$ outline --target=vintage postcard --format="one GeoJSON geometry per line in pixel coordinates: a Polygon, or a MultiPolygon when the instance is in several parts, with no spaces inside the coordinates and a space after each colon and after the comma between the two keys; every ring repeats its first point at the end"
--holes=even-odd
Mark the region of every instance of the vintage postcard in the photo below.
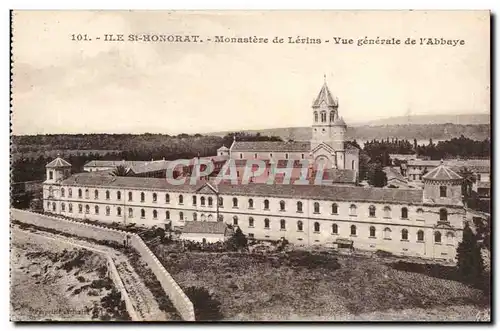
{"type": "Polygon", "coordinates": [[[246,321],[406,321],[491,322],[491,234],[490,11],[24,11],[11,13],[11,100],[10,319],[15,322],[42,321],[246,321]]]}

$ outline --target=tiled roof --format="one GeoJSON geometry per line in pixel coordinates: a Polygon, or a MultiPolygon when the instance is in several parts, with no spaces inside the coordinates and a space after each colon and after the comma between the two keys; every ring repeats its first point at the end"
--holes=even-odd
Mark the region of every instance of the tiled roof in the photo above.
{"type": "Polygon", "coordinates": [[[435,168],[422,177],[425,180],[459,180],[463,178],[460,176],[452,170],[443,164],[441,164],[441,165],[435,168]]]}
{"type": "Polygon", "coordinates": [[[325,101],[327,106],[338,106],[338,100],[334,99],[326,83],[327,82],[325,82],[320,91],[317,97],[313,103],[313,107],[318,107],[321,105],[322,101],[325,101]]]}
{"type": "MultiPolygon", "coordinates": [[[[330,185],[326,186],[316,185],[300,185],[278,184],[272,185],[253,183],[242,185],[234,185],[227,182],[223,182],[213,186],[218,188],[220,194],[237,195],[278,197],[344,201],[362,201],[396,203],[422,203],[422,191],[420,190],[366,187],[348,186],[340,186],[330,185]]],[[[114,188],[143,189],[161,190],[183,192],[189,193],[194,192],[206,182],[200,181],[195,185],[190,185],[188,180],[184,185],[175,185],[168,183],[165,179],[157,178],[128,177],[108,176],[90,173],[80,173],[71,176],[63,181],[61,185],[76,186],[93,186],[114,188]]]]}
{"type": "Polygon", "coordinates": [[[233,145],[231,151],[234,152],[277,152],[309,152],[311,147],[310,142],[295,141],[291,142],[271,141],[236,141],[233,145]]]}
{"type": "Polygon", "coordinates": [[[416,154],[389,154],[389,156],[391,159],[408,160],[416,160],[417,156],[416,154]]]}
{"type": "Polygon", "coordinates": [[[182,230],[183,233],[194,233],[217,234],[225,234],[228,228],[226,223],[222,222],[207,222],[191,221],[187,221],[184,226],[182,230]]]}
{"type": "Polygon", "coordinates": [[[342,126],[346,127],[347,126],[345,122],[342,117],[339,117],[334,121],[333,126],[342,126]]]}
{"type": "Polygon", "coordinates": [[[47,168],[51,168],[66,167],[71,167],[71,164],[59,157],[58,157],[46,165],[47,168]]]}
{"type": "Polygon", "coordinates": [[[355,183],[356,181],[356,172],[355,170],[345,169],[327,169],[329,170],[325,170],[323,178],[325,180],[332,180],[333,183],[355,183]]]}
{"type": "MultiPolygon", "coordinates": [[[[487,159],[470,159],[468,160],[444,160],[443,163],[446,166],[454,168],[459,167],[465,167],[472,168],[470,167],[491,168],[491,160],[487,159]]],[[[408,160],[408,166],[436,167],[440,165],[442,161],[436,160],[427,160],[416,159],[412,160],[408,160]]]]}
{"type": "Polygon", "coordinates": [[[395,179],[400,181],[407,182],[407,181],[401,174],[401,173],[392,167],[384,167],[383,170],[386,174],[388,182],[389,180],[393,180],[395,179]]]}
{"type": "Polygon", "coordinates": [[[83,166],[86,167],[112,167],[123,166],[127,168],[136,167],[141,166],[147,163],[153,161],[128,161],[124,160],[120,161],[102,160],[92,160],[94,161],[90,161],[83,166]]]}
{"type": "Polygon", "coordinates": [[[230,149],[224,145],[217,150],[219,151],[227,151],[230,149]]]}

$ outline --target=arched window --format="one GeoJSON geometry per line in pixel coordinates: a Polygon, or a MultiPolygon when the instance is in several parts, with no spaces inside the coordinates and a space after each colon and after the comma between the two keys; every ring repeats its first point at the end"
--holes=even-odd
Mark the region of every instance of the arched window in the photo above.
{"type": "Polygon", "coordinates": [[[117,193],[117,200],[121,200],[121,193],[119,190],[117,193]]]}
{"type": "Polygon", "coordinates": [[[233,208],[237,208],[238,206],[238,200],[235,196],[232,200],[233,202],[233,208]]]}
{"type": "Polygon", "coordinates": [[[434,239],[435,243],[441,243],[441,233],[438,231],[437,230],[434,234],[434,239]]]}
{"type": "Polygon", "coordinates": [[[133,209],[131,208],[128,209],[128,213],[129,215],[127,216],[132,217],[133,217],[133,209]]]}
{"type": "Polygon", "coordinates": [[[280,228],[281,230],[285,230],[286,228],[286,223],[285,219],[281,219],[280,222],[280,228]]]}
{"type": "Polygon", "coordinates": [[[96,205],[94,208],[95,208],[95,213],[96,215],[99,214],[99,206],[96,205]]]}
{"type": "Polygon", "coordinates": [[[99,197],[99,193],[97,189],[94,191],[94,195],[95,199],[98,199],[99,197]]]}
{"type": "Polygon", "coordinates": [[[384,217],[387,218],[391,218],[391,208],[389,206],[385,206],[384,209],[384,217]]]}
{"type": "Polygon", "coordinates": [[[254,227],[254,219],[251,217],[249,217],[249,227],[254,227]]]}
{"type": "Polygon", "coordinates": [[[350,206],[350,215],[355,216],[357,215],[357,209],[356,205],[352,204],[350,206]]]}
{"type": "Polygon", "coordinates": [[[79,204],[78,207],[79,213],[82,213],[83,212],[83,208],[82,204],[79,204]]]}
{"type": "Polygon", "coordinates": [[[299,220],[298,222],[297,220],[297,231],[303,231],[303,222],[299,220]]]}
{"type": "Polygon", "coordinates": [[[68,188],[68,197],[70,197],[71,199],[72,195],[72,189],[70,188],[68,188]]]}
{"type": "Polygon", "coordinates": [[[248,202],[248,206],[249,208],[253,208],[253,199],[249,199],[248,202]]]}
{"type": "Polygon", "coordinates": [[[200,202],[201,206],[205,206],[205,200],[206,200],[204,196],[200,197],[200,202]]]}
{"type": "Polygon", "coordinates": [[[152,215],[153,213],[153,219],[157,219],[158,214],[157,211],[158,210],[153,210],[152,215]]]}
{"type": "Polygon", "coordinates": [[[357,229],[355,225],[351,225],[350,229],[350,233],[353,237],[354,236],[357,234],[357,229]]]}
{"type": "Polygon", "coordinates": [[[91,206],[87,205],[85,207],[85,213],[88,214],[90,213],[90,207],[91,206]]]}
{"type": "Polygon", "coordinates": [[[447,210],[443,208],[439,210],[440,217],[440,221],[447,221],[448,219],[448,217],[447,210]]]}
{"type": "Polygon", "coordinates": [[[318,122],[318,112],[315,111],[314,114],[314,121],[317,122],[318,122]]]}
{"type": "Polygon", "coordinates": [[[423,230],[419,230],[417,233],[417,241],[424,241],[424,232],[423,230]]]}
{"type": "Polygon", "coordinates": [[[152,200],[153,202],[157,202],[157,193],[153,193],[152,196],[152,200]]]}
{"type": "Polygon", "coordinates": [[[56,209],[56,204],[54,201],[52,204],[52,209],[55,213],[56,209]]]}
{"type": "Polygon", "coordinates": [[[82,198],[82,189],[78,189],[78,197],[81,198],[82,198]]]}
{"type": "Polygon", "coordinates": [[[49,179],[52,180],[53,178],[53,171],[49,171],[49,179]]]}
{"type": "Polygon", "coordinates": [[[333,225],[332,223],[332,233],[334,234],[338,234],[338,225],[334,223],[333,225]]]}
{"type": "Polygon", "coordinates": [[[193,212],[193,221],[197,221],[197,213],[195,212],[193,212]]]}
{"type": "Polygon", "coordinates": [[[131,201],[132,201],[133,197],[133,193],[132,192],[128,192],[128,200],[131,201]]]}
{"type": "Polygon", "coordinates": [[[338,214],[338,205],[335,203],[333,203],[332,206],[332,214],[338,214]]]}
{"type": "Polygon", "coordinates": [[[298,201],[297,204],[297,212],[302,212],[302,209],[303,205],[301,201],[298,201]]]}
{"type": "Polygon", "coordinates": [[[223,203],[224,201],[222,197],[219,197],[218,199],[218,203],[220,207],[223,207],[223,203]]]}
{"type": "Polygon", "coordinates": [[[218,222],[223,222],[224,221],[224,217],[223,214],[219,214],[218,218],[218,222]]]}
{"type": "Polygon", "coordinates": [[[170,220],[170,211],[167,210],[165,213],[165,216],[166,220],[170,220]]]}
{"type": "Polygon", "coordinates": [[[285,211],[285,201],[281,200],[280,203],[280,211],[285,211]]]}
{"type": "Polygon", "coordinates": [[[110,207],[108,206],[107,205],[105,211],[106,209],[106,216],[109,216],[110,214],[110,207]]]}
{"type": "Polygon", "coordinates": [[[168,203],[166,204],[170,203],[170,197],[168,193],[166,194],[165,195],[165,203],[168,203]]]}
{"type": "Polygon", "coordinates": [[[211,207],[212,207],[213,203],[213,198],[212,197],[208,197],[208,206],[211,207]]]}
{"type": "Polygon", "coordinates": [[[61,203],[61,211],[64,212],[65,212],[65,204],[63,203],[61,203]]]}
{"type": "Polygon", "coordinates": [[[144,202],[145,200],[145,193],[143,192],[141,192],[140,197],[141,202],[144,202]]]}
{"type": "Polygon", "coordinates": [[[233,216],[233,225],[237,226],[238,224],[238,217],[237,216],[233,216]]]}
{"type": "Polygon", "coordinates": [[[320,213],[320,206],[319,202],[315,202],[314,205],[314,213],[320,213]]]}
{"type": "Polygon", "coordinates": [[[73,212],[72,204],[70,202],[68,205],[68,212],[71,213],[73,212]]]}
{"type": "Polygon", "coordinates": [[[264,209],[269,209],[269,200],[265,199],[267,200],[264,200],[264,209]]]}
{"type": "Polygon", "coordinates": [[[193,206],[196,206],[197,202],[197,198],[194,194],[192,197],[192,202],[193,206]]]}
{"type": "Polygon", "coordinates": [[[145,210],[143,209],[141,209],[140,214],[141,214],[141,218],[145,218],[145,210]]]}
{"type": "Polygon", "coordinates": [[[184,212],[179,212],[179,220],[183,221],[184,220],[183,213],[184,212]]]}
{"type": "Polygon", "coordinates": [[[408,240],[408,230],[406,229],[402,229],[401,234],[401,239],[404,240],[408,240]]]}
{"type": "Polygon", "coordinates": [[[267,219],[264,219],[264,227],[265,229],[269,229],[270,227],[270,223],[269,219],[265,218],[267,219]]]}
{"type": "Polygon", "coordinates": [[[375,213],[376,209],[375,206],[371,205],[369,207],[369,216],[371,217],[375,217],[375,213]]]}
{"type": "Polygon", "coordinates": [[[117,216],[121,216],[121,211],[122,211],[121,207],[117,207],[117,216]]]}
{"type": "Polygon", "coordinates": [[[51,186],[49,186],[49,197],[52,197],[53,195],[53,187],[51,186]]]}
{"type": "Polygon", "coordinates": [[[88,199],[89,199],[89,189],[85,189],[85,198],[88,199]]]}
{"type": "Polygon", "coordinates": [[[418,219],[422,220],[424,215],[424,210],[421,208],[419,208],[416,210],[417,214],[417,219],[418,219]]]}
{"type": "Polygon", "coordinates": [[[61,197],[65,197],[65,189],[63,188],[61,188],[61,197]]]}
{"type": "Polygon", "coordinates": [[[391,239],[391,232],[392,232],[390,228],[386,227],[384,230],[384,239],[391,239]]]}
{"type": "Polygon", "coordinates": [[[408,217],[408,209],[405,207],[404,206],[401,210],[401,218],[403,219],[407,219],[408,217]]]}
{"type": "Polygon", "coordinates": [[[332,110],[330,113],[330,122],[334,122],[335,120],[335,114],[332,110]]]}
{"type": "Polygon", "coordinates": [[[178,202],[179,200],[179,204],[183,204],[183,195],[179,195],[178,202]]]}
{"type": "Polygon", "coordinates": [[[370,234],[370,237],[375,237],[376,235],[376,230],[374,226],[370,226],[369,230],[370,234]]]}
{"type": "Polygon", "coordinates": [[[325,111],[322,111],[321,114],[321,122],[326,122],[327,115],[325,111]]]}
{"type": "Polygon", "coordinates": [[[200,220],[203,222],[207,221],[206,220],[206,216],[203,212],[200,216],[200,220]]]}
{"type": "Polygon", "coordinates": [[[109,200],[110,198],[110,192],[108,189],[105,193],[106,200],[109,200]]]}
{"type": "Polygon", "coordinates": [[[315,222],[314,225],[314,232],[320,232],[320,224],[319,222],[315,222]]]}

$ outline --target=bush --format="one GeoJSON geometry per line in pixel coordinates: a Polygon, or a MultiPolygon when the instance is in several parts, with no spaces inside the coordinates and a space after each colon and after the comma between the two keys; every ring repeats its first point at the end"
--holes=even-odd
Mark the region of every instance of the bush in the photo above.
{"type": "Polygon", "coordinates": [[[212,321],[221,320],[223,316],[221,309],[221,305],[220,301],[216,299],[213,295],[211,295],[207,289],[203,287],[199,287],[191,286],[184,291],[189,298],[193,304],[195,312],[195,319],[198,321],[212,321]]]}
{"type": "Polygon", "coordinates": [[[82,276],[78,276],[77,279],[79,282],[84,282],[87,280],[82,276]]]}
{"type": "Polygon", "coordinates": [[[340,268],[340,265],[336,257],[328,254],[314,254],[309,252],[303,251],[291,251],[284,256],[288,260],[288,264],[292,267],[305,267],[310,269],[321,268],[331,270],[336,270],[340,268]]]}

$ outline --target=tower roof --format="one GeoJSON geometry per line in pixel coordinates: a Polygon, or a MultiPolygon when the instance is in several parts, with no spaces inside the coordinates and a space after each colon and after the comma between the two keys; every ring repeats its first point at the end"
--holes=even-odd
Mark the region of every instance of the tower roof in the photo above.
{"type": "Polygon", "coordinates": [[[71,164],[59,157],[58,157],[46,165],[46,168],[58,168],[71,167],[71,164]]]}
{"type": "Polygon", "coordinates": [[[228,148],[224,145],[217,150],[219,151],[227,151],[230,149],[228,148]]]}
{"type": "Polygon", "coordinates": [[[339,107],[338,106],[338,99],[333,97],[327,85],[326,81],[325,81],[318,95],[313,103],[313,107],[319,107],[323,101],[325,102],[327,106],[339,107]]]}
{"type": "Polygon", "coordinates": [[[337,117],[334,122],[333,125],[334,126],[341,126],[345,127],[347,126],[345,122],[342,117],[337,117]]]}
{"type": "Polygon", "coordinates": [[[437,167],[422,177],[425,180],[449,181],[454,181],[463,179],[462,178],[462,177],[452,170],[444,165],[442,161],[441,164],[437,167]]]}

